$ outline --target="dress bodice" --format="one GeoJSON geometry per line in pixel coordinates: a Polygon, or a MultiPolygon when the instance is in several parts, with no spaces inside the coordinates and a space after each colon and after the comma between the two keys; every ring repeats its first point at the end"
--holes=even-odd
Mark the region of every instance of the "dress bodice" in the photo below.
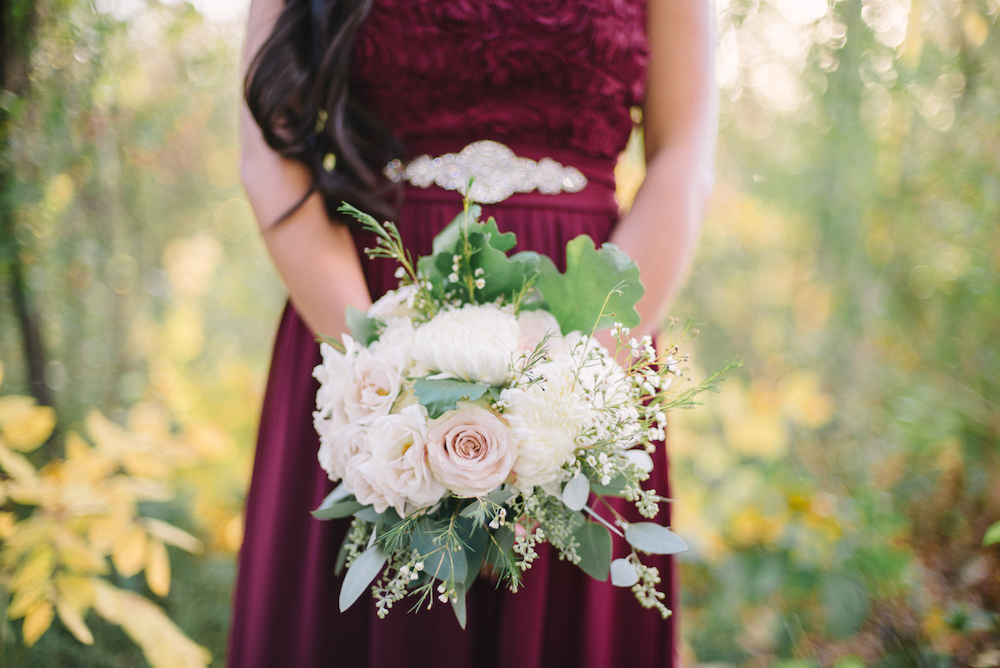
{"type": "Polygon", "coordinates": [[[597,157],[612,157],[623,149],[633,125],[630,109],[642,102],[648,54],[645,26],[645,0],[377,0],[359,33],[354,57],[352,87],[362,100],[404,143],[429,138],[472,140],[485,138],[548,147],[571,149],[597,157]]]}

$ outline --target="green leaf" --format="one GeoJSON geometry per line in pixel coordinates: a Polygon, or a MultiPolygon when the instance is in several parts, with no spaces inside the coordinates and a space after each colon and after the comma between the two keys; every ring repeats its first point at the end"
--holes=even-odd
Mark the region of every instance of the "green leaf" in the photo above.
{"type": "Polygon", "coordinates": [[[487,563],[497,565],[508,562],[512,559],[515,534],[508,526],[501,526],[500,528],[492,532],[492,539],[488,540],[487,550],[485,559],[487,563]]]}
{"type": "Polygon", "coordinates": [[[467,620],[466,597],[466,591],[464,587],[456,586],[456,594],[457,598],[452,600],[451,604],[457,620],[461,628],[465,631],[467,620]]]}
{"type": "Polygon", "coordinates": [[[365,521],[376,524],[382,520],[382,514],[376,512],[372,506],[365,506],[354,513],[354,516],[365,521]]]}
{"type": "Polygon", "coordinates": [[[602,485],[597,482],[591,482],[591,491],[595,494],[601,496],[612,496],[619,497],[623,496],[626,487],[628,483],[626,478],[622,475],[618,475],[611,480],[608,485],[602,485]]]}
{"type": "Polygon", "coordinates": [[[460,516],[463,517],[472,517],[480,508],[482,504],[480,500],[475,499],[461,511],[460,516]]]}
{"type": "Polygon", "coordinates": [[[488,493],[483,498],[493,503],[500,505],[504,504],[514,497],[515,495],[514,491],[504,490],[488,493]]]}
{"type": "Polygon", "coordinates": [[[989,527],[986,532],[983,541],[983,546],[988,546],[1000,543],[1000,520],[989,527]]]}
{"type": "Polygon", "coordinates": [[[489,389],[482,385],[454,379],[432,379],[422,378],[416,380],[414,384],[414,392],[421,404],[426,407],[429,417],[433,419],[439,417],[448,410],[457,409],[457,401],[465,399],[476,402],[489,389]]]}
{"type": "Polygon", "coordinates": [[[334,571],[335,576],[340,577],[346,563],[348,545],[350,541],[349,535],[347,535],[342,543],[335,562],[334,571]]]}
{"type": "Polygon", "coordinates": [[[485,281],[485,288],[475,290],[475,298],[478,303],[490,302],[501,296],[510,299],[522,286],[527,276],[534,273],[531,267],[515,259],[507,257],[506,253],[516,245],[516,237],[512,232],[500,233],[495,220],[491,218],[484,223],[478,221],[482,209],[474,204],[470,209],[467,218],[465,212],[461,213],[434,239],[432,255],[419,261],[419,269],[433,284],[436,292],[445,289],[445,277],[450,274],[454,255],[464,255],[462,240],[463,225],[472,252],[470,266],[471,271],[483,269],[482,277],[485,281]]]}
{"type": "Polygon", "coordinates": [[[342,584],[339,600],[340,611],[342,612],[348,609],[367,588],[378,575],[385,563],[387,558],[378,545],[374,545],[358,556],[347,571],[342,584]]]}
{"type": "Polygon", "coordinates": [[[553,262],[545,256],[537,256],[539,275],[535,284],[549,310],[559,323],[564,334],[576,330],[589,334],[596,324],[598,330],[612,327],[616,321],[627,327],[636,327],[641,320],[634,307],[644,291],[639,279],[639,271],[634,262],[614,245],[606,242],[598,251],[589,235],[580,235],[568,243],[566,250],[566,274],[560,273],[553,262]]]}
{"type": "Polygon", "coordinates": [[[501,233],[497,226],[496,220],[491,216],[486,222],[482,224],[482,231],[489,236],[490,245],[495,249],[505,253],[515,247],[517,242],[516,235],[512,232],[501,233]]]}
{"type": "Polygon", "coordinates": [[[445,581],[453,581],[457,584],[464,583],[468,572],[467,559],[463,549],[459,544],[455,550],[449,549],[448,541],[443,541],[439,544],[434,542],[434,536],[441,534],[442,526],[447,526],[447,520],[436,526],[428,520],[420,522],[411,535],[410,547],[418,552],[424,564],[424,572],[438,579],[445,581]]]}
{"type": "Polygon", "coordinates": [[[639,580],[639,576],[631,562],[626,559],[620,558],[612,561],[610,567],[611,580],[613,585],[619,587],[630,587],[636,584],[639,580]]]}
{"type": "Polygon", "coordinates": [[[461,238],[461,227],[467,220],[470,228],[478,223],[478,219],[481,215],[481,209],[480,205],[472,204],[466,214],[465,210],[457,215],[433,240],[432,252],[433,256],[444,254],[448,255],[450,265],[452,255],[456,254],[456,250],[461,238]]]}
{"type": "Polygon", "coordinates": [[[579,472],[565,484],[562,494],[562,502],[571,510],[576,511],[580,511],[586,504],[590,494],[590,482],[586,476],[579,472]]]}
{"type": "Polygon", "coordinates": [[[378,321],[370,317],[364,312],[349,304],[345,310],[345,319],[347,324],[351,331],[351,335],[360,345],[367,346],[378,338],[378,321]]]}
{"type": "Polygon", "coordinates": [[[313,511],[312,514],[316,519],[323,520],[337,519],[351,516],[367,506],[359,502],[352,496],[347,499],[341,501],[327,507],[321,507],[313,511]]]}
{"type": "Polygon", "coordinates": [[[468,591],[472,586],[483,564],[489,543],[489,530],[480,523],[475,523],[470,520],[465,520],[461,525],[469,527],[468,537],[463,539],[467,564],[467,574],[464,584],[464,591],[468,591]]]}
{"type": "Polygon", "coordinates": [[[581,545],[577,549],[577,553],[581,558],[578,566],[587,574],[600,581],[607,580],[609,573],[612,554],[612,541],[610,533],[604,526],[598,523],[587,521],[572,534],[581,545]]]}
{"type": "Polygon", "coordinates": [[[667,528],[652,522],[641,522],[628,525],[625,529],[625,538],[627,542],[638,550],[651,554],[674,554],[688,550],[687,546],[681,538],[667,528]]]}

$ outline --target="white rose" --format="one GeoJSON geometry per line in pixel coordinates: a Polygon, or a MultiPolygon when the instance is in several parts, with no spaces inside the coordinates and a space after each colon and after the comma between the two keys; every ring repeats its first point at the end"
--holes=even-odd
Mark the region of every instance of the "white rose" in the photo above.
{"type": "Polygon", "coordinates": [[[400,391],[408,358],[403,351],[387,346],[374,352],[370,349],[358,345],[351,337],[343,335],[346,353],[341,353],[325,343],[320,345],[324,362],[314,369],[313,375],[321,383],[316,398],[317,409],[313,415],[315,428],[321,439],[328,438],[340,428],[350,423],[359,424],[369,424],[375,419],[389,413],[400,391]]]}
{"type": "Polygon", "coordinates": [[[561,332],[558,322],[552,314],[543,310],[535,310],[531,311],[522,311],[517,318],[520,335],[520,350],[530,355],[548,334],[549,336],[546,348],[550,350],[561,343],[561,332]]]}
{"type": "Polygon", "coordinates": [[[368,349],[360,349],[352,363],[353,381],[344,394],[343,402],[345,414],[352,423],[369,424],[377,418],[388,414],[400,391],[406,359],[401,351],[387,347],[379,350],[377,355],[368,349]]]}
{"type": "Polygon", "coordinates": [[[515,317],[492,304],[478,305],[467,304],[461,308],[442,312],[417,329],[414,343],[413,356],[417,364],[459,379],[491,386],[500,386],[507,383],[510,364],[519,349],[520,332],[515,317]]]}
{"type": "Polygon", "coordinates": [[[334,431],[321,434],[318,458],[321,467],[327,472],[330,479],[336,481],[344,478],[348,461],[357,454],[368,449],[367,444],[369,428],[363,425],[349,423],[334,431]]]}
{"type": "Polygon", "coordinates": [[[517,445],[508,428],[492,411],[475,404],[459,402],[457,410],[449,411],[431,423],[428,433],[427,455],[430,466],[435,475],[456,496],[470,497],[486,494],[505,481],[509,474],[513,463],[517,445]]]}
{"type": "Polygon", "coordinates": [[[351,457],[347,462],[344,473],[343,480],[346,489],[354,494],[358,501],[364,504],[372,504],[382,501],[382,497],[376,490],[373,483],[370,464],[372,457],[371,452],[366,449],[351,457]]]}
{"type": "Polygon", "coordinates": [[[574,369],[568,360],[540,364],[535,369],[544,379],[523,388],[507,388],[501,394],[501,401],[505,407],[504,415],[518,444],[518,452],[513,467],[515,478],[514,483],[523,493],[530,493],[534,486],[561,480],[567,475],[563,467],[574,460],[578,437],[584,430],[592,416],[591,409],[575,386],[574,369]]]}
{"type": "Polygon", "coordinates": [[[349,335],[342,336],[346,352],[342,353],[325,343],[320,344],[322,363],[314,368],[312,375],[321,383],[316,396],[316,410],[313,415],[316,429],[321,438],[329,435],[350,421],[345,409],[344,400],[347,393],[353,388],[353,362],[361,348],[349,335]]]}
{"type": "Polygon", "coordinates": [[[365,466],[374,493],[371,502],[377,512],[382,512],[391,505],[401,517],[406,515],[407,509],[411,510],[431,506],[447,494],[447,489],[433,477],[427,461],[427,419],[424,408],[418,404],[406,407],[400,413],[379,418],[373,423],[369,438],[372,456],[365,466]]]}
{"type": "Polygon", "coordinates": [[[393,318],[414,317],[420,313],[413,306],[414,297],[418,294],[419,290],[415,285],[407,285],[395,290],[391,290],[374,302],[367,312],[367,316],[386,322],[393,318]]]}
{"type": "Polygon", "coordinates": [[[416,332],[411,319],[407,317],[391,319],[380,335],[378,341],[372,343],[370,349],[377,355],[387,354],[391,350],[401,355],[401,376],[406,376],[413,365],[412,351],[416,332]]]}

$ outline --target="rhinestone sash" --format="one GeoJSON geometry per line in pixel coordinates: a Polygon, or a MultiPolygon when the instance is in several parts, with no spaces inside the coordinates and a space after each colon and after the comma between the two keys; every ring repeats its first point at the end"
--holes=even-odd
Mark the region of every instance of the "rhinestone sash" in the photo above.
{"type": "Polygon", "coordinates": [[[581,191],[587,184],[587,178],[576,168],[563,165],[548,157],[536,161],[518,156],[506,145],[490,140],[483,140],[469,144],[456,154],[450,153],[437,157],[422,154],[404,165],[398,160],[391,161],[384,170],[385,175],[394,182],[404,180],[418,187],[425,188],[435,185],[447,190],[458,191],[464,194],[472,178],[470,198],[479,203],[497,203],[516,193],[527,193],[535,190],[544,194],[573,193],[581,191]]]}

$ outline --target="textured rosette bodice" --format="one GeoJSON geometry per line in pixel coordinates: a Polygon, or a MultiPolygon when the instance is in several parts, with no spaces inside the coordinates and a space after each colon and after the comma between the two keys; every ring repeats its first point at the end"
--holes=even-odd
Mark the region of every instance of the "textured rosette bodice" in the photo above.
{"type": "Polygon", "coordinates": [[[642,102],[648,53],[645,31],[645,3],[640,0],[533,0],[529,2],[510,0],[377,0],[360,32],[354,56],[352,86],[369,108],[406,143],[430,137],[463,141],[488,138],[506,142],[573,149],[597,157],[613,157],[623,149],[633,125],[630,109],[642,102]]]}

